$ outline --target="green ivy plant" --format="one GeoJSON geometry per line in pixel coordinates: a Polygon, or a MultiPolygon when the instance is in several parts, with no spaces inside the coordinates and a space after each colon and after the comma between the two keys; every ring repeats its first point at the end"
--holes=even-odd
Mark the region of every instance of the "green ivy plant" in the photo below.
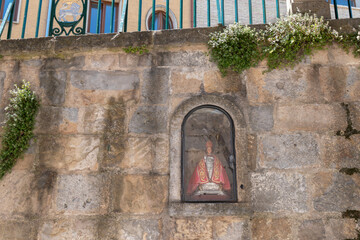
{"type": "Polygon", "coordinates": [[[23,81],[22,87],[15,86],[14,90],[10,91],[11,97],[9,105],[5,109],[5,118],[4,133],[2,137],[2,148],[0,152],[0,179],[8,172],[12,169],[20,155],[28,149],[30,140],[34,136],[33,131],[35,123],[35,119],[39,108],[39,100],[35,94],[30,88],[30,83],[23,81]]]}
{"type": "Polygon", "coordinates": [[[267,25],[265,30],[254,30],[236,23],[228,26],[223,32],[215,32],[210,35],[210,39],[208,43],[210,52],[211,60],[217,63],[220,71],[225,75],[228,70],[239,72],[255,66],[263,59],[267,60],[268,71],[275,69],[280,69],[286,67],[292,67],[303,59],[306,55],[310,55],[314,49],[321,49],[328,44],[338,42],[344,49],[354,48],[353,52],[355,56],[360,56],[360,32],[348,34],[340,34],[329,26],[327,22],[320,18],[306,14],[297,13],[279,19],[276,23],[267,25]]]}

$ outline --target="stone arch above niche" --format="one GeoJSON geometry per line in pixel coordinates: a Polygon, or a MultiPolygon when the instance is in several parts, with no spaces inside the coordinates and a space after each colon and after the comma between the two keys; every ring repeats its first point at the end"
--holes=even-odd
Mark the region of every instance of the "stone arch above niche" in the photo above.
{"type": "Polygon", "coordinates": [[[219,107],[228,113],[234,122],[235,138],[236,164],[237,194],[238,202],[243,202],[248,199],[249,193],[241,188],[249,181],[246,178],[248,157],[246,151],[247,147],[246,134],[246,124],[244,116],[239,106],[221,97],[212,95],[202,95],[184,101],[174,112],[170,120],[170,171],[169,194],[169,199],[170,203],[177,203],[181,202],[181,126],[186,115],[194,108],[204,105],[211,105],[219,107]]]}

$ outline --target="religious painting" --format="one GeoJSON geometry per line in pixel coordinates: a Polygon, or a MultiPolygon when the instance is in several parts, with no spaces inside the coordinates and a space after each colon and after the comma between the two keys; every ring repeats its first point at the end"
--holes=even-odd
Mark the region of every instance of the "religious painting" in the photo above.
{"type": "Polygon", "coordinates": [[[221,108],[211,105],[204,105],[194,109],[187,114],[182,125],[182,200],[186,202],[234,202],[237,200],[236,187],[236,176],[234,140],[234,127],[233,122],[229,114],[221,108]]]}

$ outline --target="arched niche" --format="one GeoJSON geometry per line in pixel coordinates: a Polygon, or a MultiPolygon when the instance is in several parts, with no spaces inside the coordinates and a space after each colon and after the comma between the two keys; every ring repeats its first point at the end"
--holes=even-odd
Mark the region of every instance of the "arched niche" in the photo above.
{"type": "Polygon", "coordinates": [[[251,164],[248,159],[246,122],[242,111],[242,107],[234,102],[226,99],[220,96],[212,95],[200,95],[184,101],[175,109],[170,118],[169,141],[170,145],[169,148],[170,152],[169,157],[170,170],[169,189],[170,214],[174,216],[178,214],[193,215],[208,213],[209,214],[218,214],[220,205],[202,205],[207,203],[200,203],[196,204],[192,203],[187,204],[182,201],[182,172],[181,168],[182,142],[181,130],[185,118],[191,111],[200,107],[209,105],[218,107],[227,113],[233,121],[234,131],[234,152],[237,154],[235,159],[237,188],[235,192],[237,205],[227,205],[223,209],[225,212],[228,207],[236,209],[232,212],[243,211],[238,206],[245,204],[250,198],[250,184],[248,178],[249,167],[251,164]]]}
{"type": "Polygon", "coordinates": [[[182,192],[181,196],[183,202],[237,202],[237,197],[236,160],[234,123],[230,115],[223,109],[215,105],[201,105],[191,110],[185,117],[181,128],[182,136],[182,140],[181,144],[182,192]]]}

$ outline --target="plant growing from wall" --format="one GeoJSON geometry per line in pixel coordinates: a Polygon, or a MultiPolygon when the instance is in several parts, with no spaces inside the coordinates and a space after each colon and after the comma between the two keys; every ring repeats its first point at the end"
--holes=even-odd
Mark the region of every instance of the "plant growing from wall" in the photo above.
{"type": "Polygon", "coordinates": [[[331,27],[321,18],[314,17],[307,14],[293,14],[279,20],[275,23],[268,26],[264,32],[263,53],[267,60],[268,69],[271,70],[288,66],[293,66],[302,60],[306,55],[310,55],[313,49],[320,49],[329,43],[336,39],[337,32],[332,31],[331,27]]]}
{"type": "Polygon", "coordinates": [[[148,53],[149,51],[149,50],[146,45],[141,45],[143,46],[135,46],[137,47],[130,46],[122,49],[127,53],[135,54],[139,54],[141,55],[145,53],[148,53]]]}
{"type": "Polygon", "coordinates": [[[218,67],[222,74],[226,74],[227,68],[240,73],[246,69],[256,66],[261,59],[261,54],[260,50],[259,45],[260,38],[259,33],[247,26],[243,26],[237,23],[231,25],[224,30],[224,32],[216,32],[211,34],[210,37],[209,45],[211,49],[210,53],[212,60],[217,61],[218,67]]]}
{"type": "Polygon", "coordinates": [[[345,34],[340,34],[334,30],[321,18],[307,14],[302,14],[298,13],[279,19],[276,23],[267,25],[266,30],[254,30],[236,23],[228,26],[223,32],[215,32],[210,35],[210,39],[208,43],[210,51],[211,60],[217,63],[220,71],[225,75],[228,70],[233,70],[240,73],[244,70],[257,65],[260,60],[267,59],[268,72],[277,68],[292,67],[303,59],[306,55],[310,55],[314,49],[321,49],[326,45],[335,42],[339,42],[345,49],[354,48],[353,52],[355,56],[360,56],[360,32],[345,34]]]}
{"type": "Polygon", "coordinates": [[[30,83],[23,81],[22,87],[15,85],[15,89],[10,92],[11,96],[9,105],[5,109],[5,120],[4,133],[2,137],[2,148],[0,152],[0,179],[8,172],[11,170],[19,156],[28,149],[30,140],[33,136],[33,130],[34,128],[36,115],[39,107],[39,101],[36,95],[30,88],[30,83]]]}

